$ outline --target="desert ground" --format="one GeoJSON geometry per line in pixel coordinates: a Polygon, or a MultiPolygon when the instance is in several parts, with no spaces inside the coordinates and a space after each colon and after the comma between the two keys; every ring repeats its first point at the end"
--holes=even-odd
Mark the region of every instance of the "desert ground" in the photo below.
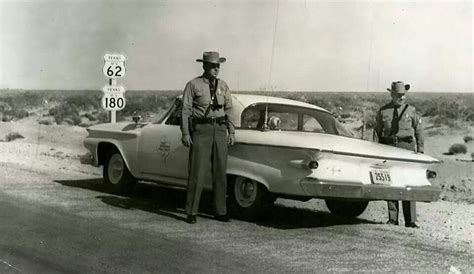
{"type": "MultiPolygon", "coordinates": [[[[427,239],[442,246],[446,245],[466,254],[469,261],[457,265],[447,264],[438,270],[445,272],[459,269],[466,271],[472,263],[474,246],[474,164],[470,155],[474,152],[474,141],[465,141],[465,136],[474,136],[474,124],[467,122],[455,128],[444,125],[434,126],[431,120],[424,116],[425,138],[425,153],[442,161],[432,167],[439,174],[434,184],[441,187],[442,193],[439,201],[430,203],[418,203],[418,216],[420,229],[408,229],[403,226],[388,228],[387,233],[398,233],[403,237],[410,237],[414,235],[418,239],[427,239]],[[467,149],[466,153],[448,153],[452,144],[463,144],[467,149]]],[[[101,168],[81,165],[78,157],[86,152],[82,144],[83,140],[87,135],[86,126],[72,125],[68,123],[57,124],[53,121],[46,123],[38,122],[48,117],[48,107],[36,107],[27,117],[0,122],[0,163],[6,179],[0,183],[0,192],[20,197],[31,202],[69,207],[68,201],[57,197],[45,197],[43,191],[38,191],[40,187],[29,183],[22,185],[12,185],[17,179],[8,177],[9,169],[29,176],[55,174],[56,178],[71,180],[78,178],[100,179],[102,174],[101,168]],[[21,135],[21,138],[8,138],[14,135],[21,135]]],[[[370,203],[368,209],[358,218],[372,224],[386,226],[387,214],[386,203],[382,201],[370,203]]],[[[297,202],[278,198],[276,205],[287,208],[305,211],[328,212],[324,204],[319,200],[312,200],[308,202],[297,202]]],[[[346,121],[346,126],[357,133],[361,124],[361,120],[346,121]]],[[[28,178],[19,180],[20,182],[29,182],[28,178]]],[[[46,184],[41,187],[54,187],[46,184]]],[[[288,223],[280,226],[292,226],[288,223]]],[[[286,222],[293,222],[290,217],[286,222]]],[[[123,118],[131,121],[130,117],[123,118]]]]}

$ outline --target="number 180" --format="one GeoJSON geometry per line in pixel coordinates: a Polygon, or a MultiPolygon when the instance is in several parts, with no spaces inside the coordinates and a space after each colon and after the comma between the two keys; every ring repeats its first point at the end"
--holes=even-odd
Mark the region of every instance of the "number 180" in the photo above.
{"type": "Polygon", "coordinates": [[[105,108],[120,108],[120,109],[124,107],[124,99],[121,97],[117,98],[117,99],[113,97],[111,98],[107,98],[106,96],[105,101],[105,108]]]}

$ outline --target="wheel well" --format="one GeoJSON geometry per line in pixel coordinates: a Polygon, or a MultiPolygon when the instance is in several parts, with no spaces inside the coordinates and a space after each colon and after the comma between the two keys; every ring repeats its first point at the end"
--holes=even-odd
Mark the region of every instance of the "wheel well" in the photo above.
{"type": "Polygon", "coordinates": [[[246,176],[237,175],[233,174],[227,174],[227,178],[228,186],[232,181],[232,184],[237,177],[242,177],[253,180],[258,183],[258,184],[262,186],[270,193],[270,192],[267,185],[266,185],[260,181],[246,176]]]}
{"type": "Polygon", "coordinates": [[[112,149],[116,149],[118,148],[114,145],[110,143],[105,143],[105,142],[103,143],[99,143],[97,150],[98,160],[99,165],[104,165],[105,163],[106,157],[108,154],[112,149]]]}

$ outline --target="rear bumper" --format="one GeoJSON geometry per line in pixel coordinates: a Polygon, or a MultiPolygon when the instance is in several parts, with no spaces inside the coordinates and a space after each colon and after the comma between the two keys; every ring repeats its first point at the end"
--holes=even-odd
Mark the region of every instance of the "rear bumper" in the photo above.
{"type": "Polygon", "coordinates": [[[300,182],[304,192],[309,196],[320,198],[345,198],[371,200],[393,200],[414,201],[429,202],[438,200],[441,190],[439,187],[431,186],[417,186],[395,187],[383,185],[370,185],[351,183],[329,183],[307,178],[300,182]]]}

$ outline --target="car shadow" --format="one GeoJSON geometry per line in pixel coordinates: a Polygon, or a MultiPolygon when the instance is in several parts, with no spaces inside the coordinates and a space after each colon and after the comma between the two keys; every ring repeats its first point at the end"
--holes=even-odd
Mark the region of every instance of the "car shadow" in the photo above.
{"type": "MultiPolygon", "coordinates": [[[[106,204],[125,209],[136,209],[165,216],[184,221],[186,219],[185,209],[186,191],[182,189],[171,188],[158,185],[143,183],[137,183],[133,190],[130,194],[122,195],[116,194],[103,183],[103,179],[99,178],[92,179],[76,180],[55,180],[55,182],[65,186],[86,189],[110,195],[100,195],[95,197],[106,204]]],[[[199,217],[209,218],[213,218],[213,200],[209,192],[203,192],[201,199],[199,217]]]]}
{"type": "Polygon", "coordinates": [[[270,208],[266,214],[258,220],[256,222],[257,225],[281,229],[313,228],[334,226],[341,225],[370,224],[379,224],[379,222],[375,222],[359,218],[353,218],[337,216],[325,211],[314,210],[312,209],[288,207],[277,204],[270,208]]]}
{"type": "MultiPolygon", "coordinates": [[[[99,195],[95,197],[104,203],[116,207],[126,209],[136,209],[172,218],[183,221],[185,220],[185,209],[186,191],[182,189],[178,189],[145,183],[137,183],[132,193],[128,195],[116,195],[104,184],[102,178],[92,178],[94,179],[74,180],[55,180],[55,182],[65,186],[86,189],[110,195],[99,195]]],[[[260,226],[282,229],[313,228],[341,225],[368,224],[378,224],[378,223],[363,219],[355,218],[348,218],[336,216],[324,211],[303,208],[287,207],[283,205],[277,204],[268,209],[266,214],[253,222],[260,226]]],[[[214,207],[212,192],[203,192],[201,199],[199,217],[213,219],[214,207]]]]}

